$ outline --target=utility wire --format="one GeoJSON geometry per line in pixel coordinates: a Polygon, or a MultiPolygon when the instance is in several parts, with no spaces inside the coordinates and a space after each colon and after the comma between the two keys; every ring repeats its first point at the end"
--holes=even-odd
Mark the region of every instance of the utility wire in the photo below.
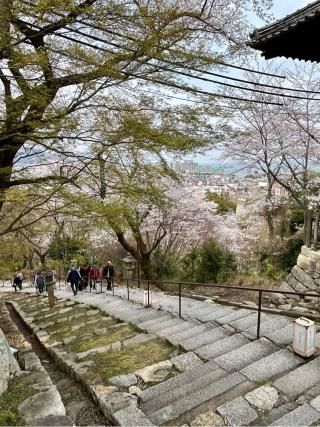
{"type": "MultiPolygon", "coordinates": [[[[215,60],[215,63],[219,65],[223,65],[223,66],[241,70],[262,75],[278,78],[285,79],[286,76],[265,72],[249,68],[227,63],[224,61],[219,60],[215,60]]],[[[98,26],[92,23],[88,23],[88,22],[82,19],[75,19],[74,22],[85,24],[91,28],[124,38],[135,42],[140,41],[133,37],[127,36],[113,30],[112,31],[104,28],[102,29],[98,26]]],[[[40,28],[39,35],[48,35],[48,29],[37,27],[40,28]]],[[[66,16],[56,11],[53,12],[60,17],[65,19],[66,16]]],[[[26,5],[30,5],[27,1],[23,1],[26,5]]],[[[36,27],[37,26],[33,24],[27,23],[28,25],[32,25],[36,27]]],[[[32,17],[37,18],[37,15],[32,17]]],[[[47,20],[48,23],[53,23],[47,20]]],[[[69,30],[74,31],[74,28],[69,30]]],[[[28,39],[27,38],[26,36],[24,40],[28,39]]],[[[213,4],[212,1],[211,8],[213,4]]],[[[33,6],[35,5],[31,4],[33,6]]]]}
{"type": "MultiPolygon", "coordinates": [[[[320,101],[320,98],[312,98],[312,99],[300,96],[277,93],[250,88],[244,87],[199,76],[195,76],[189,73],[172,69],[162,66],[158,64],[146,63],[136,58],[135,61],[143,65],[150,66],[157,69],[195,79],[228,87],[256,93],[293,99],[307,100],[320,101]]],[[[117,48],[122,49],[126,51],[135,54],[137,53],[134,50],[114,42],[105,41],[95,36],[89,35],[83,33],[78,30],[72,30],[77,33],[83,36],[87,37],[93,40],[105,43],[117,48]]],[[[116,53],[103,47],[99,46],[95,46],[89,43],[82,40],[80,41],[64,34],[55,33],[58,37],[66,39],[73,42],[79,43],[91,48],[113,54],[116,53]]],[[[236,99],[236,97],[233,97],[229,99],[236,99]]],[[[40,28],[36,25],[33,26],[40,28]]],[[[26,24],[23,20],[22,22],[26,24]]],[[[220,96],[220,94],[216,94],[220,96]]]]}

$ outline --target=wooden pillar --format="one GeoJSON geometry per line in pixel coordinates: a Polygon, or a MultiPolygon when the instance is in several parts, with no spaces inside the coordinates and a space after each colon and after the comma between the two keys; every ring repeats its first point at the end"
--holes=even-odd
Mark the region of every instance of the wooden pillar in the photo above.
{"type": "Polygon", "coordinates": [[[312,211],[308,210],[306,214],[306,222],[305,226],[306,228],[305,233],[306,239],[305,243],[308,248],[312,247],[311,246],[312,230],[312,211]]]}
{"type": "Polygon", "coordinates": [[[316,250],[317,250],[318,237],[319,229],[319,211],[317,211],[315,215],[315,223],[314,232],[313,249],[316,250]]]}

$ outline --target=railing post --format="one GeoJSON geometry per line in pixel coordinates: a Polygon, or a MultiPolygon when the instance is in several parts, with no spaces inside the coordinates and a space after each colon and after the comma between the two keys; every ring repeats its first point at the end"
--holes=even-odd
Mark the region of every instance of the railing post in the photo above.
{"type": "Polygon", "coordinates": [[[182,317],[181,310],[181,283],[179,283],[179,315],[180,319],[182,317]]]}
{"type": "Polygon", "coordinates": [[[114,297],[114,278],[112,278],[112,294],[114,297]]]}
{"type": "Polygon", "coordinates": [[[129,301],[129,279],[127,279],[127,298],[129,301]]]}
{"type": "Polygon", "coordinates": [[[91,294],[92,291],[92,285],[90,275],[90,270],[88,273],[88,283],[90,291],[91,294]]]}
{"type": "Polygon", "coordinates": [[[150,301],[149,297],[150,293],[150,282],[149,279],[147,283],[148,287],[148,307],[150,307],[150,301]]]}
{"type": "Polygon", "coordinates": [[[262,292],[263,291],[259,290],[259,297],[258,310],[258,314],[257,331],[257,339],[261,338],[260,337],[260,330],[261,314],[262,297],[262,292]]]}
{"type": "Polygon", "coordinates": [[[315,223],[314,232],[313,249],[316,250],[317,250],[318,239],[319,227],[319,211],[317,211],[315,215],[315,223]]]}

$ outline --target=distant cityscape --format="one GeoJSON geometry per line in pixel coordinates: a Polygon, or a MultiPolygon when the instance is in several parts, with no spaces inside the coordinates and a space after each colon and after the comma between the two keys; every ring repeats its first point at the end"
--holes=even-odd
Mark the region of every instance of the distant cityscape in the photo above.
{"type": "MultiPolygon", "coordinates": [[[[181,174],[186,185],[202,188],[204,190],[209,190],[218,194],[223,194],[234,199],[257,197],[265,195],[267,188],[267,182],[263,174],[259,173],[257,169],[246,170],[246,173],[242,175],[225,171],[222,166],[206,164],[200,164],[192,160],[173,160],[170,166],[177,172],[181,174]]],[[[275,183],[272,188],[272,192],[275,196],[280,197],[287,195],[286,191],[279,185],[275,183]]]]}

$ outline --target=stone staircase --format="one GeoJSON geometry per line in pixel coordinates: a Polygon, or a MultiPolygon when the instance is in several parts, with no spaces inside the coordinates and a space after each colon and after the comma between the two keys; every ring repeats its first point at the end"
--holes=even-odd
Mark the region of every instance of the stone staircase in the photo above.
{"type": "MultiPolygon", "coordinates": [[[[111,295],[81,294],[75,300],[97,307],[120,320],[134,324],[141,332],[162,337],[185,351],[179,358],[185,362],[178,375],[138,392],[138,404],[141,411],[154,425],[201,425],[194,421],[204,414],[210,414],[214,419],[215,425],[310,425],[320,421],[320,358],[318,354],[307,361],[293,353],[290,344],[292,340],[292,319],[277,315],[261,314],[261,339],[255,340],[257,317],[257,313],[251,310],[231,308],[212,303],[189,300],[183,302],[183,320],[177,317],[175,302],[166,297],[166,310],[157,310],[153,308],[144,308],[140,305],[111,295]]],[[[66,291],[56,291],[57,296],[64,298],[72,298],[66,291]]],[[[206,418],[202,425],[208,425],[211,421],[206,418]]]]}

